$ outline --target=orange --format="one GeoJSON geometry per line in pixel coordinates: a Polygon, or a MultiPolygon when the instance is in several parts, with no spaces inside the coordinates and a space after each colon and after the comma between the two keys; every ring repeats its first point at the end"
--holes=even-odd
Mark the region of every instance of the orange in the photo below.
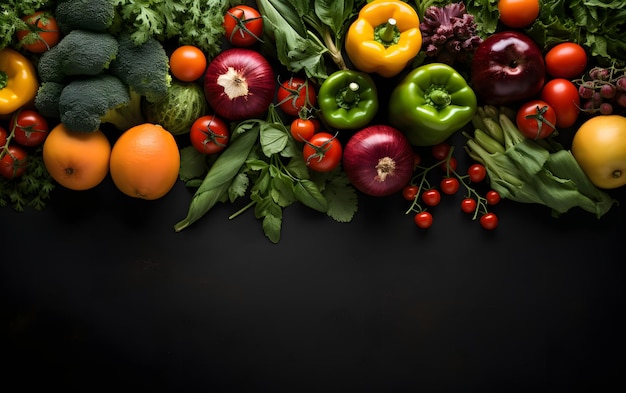
{"type": "Polygon", "coordinates": [[[62,123],[60,123],[51,130],[44,143],[42,155],[45,167],[53,179],[64,187],[74,190],[85,190],[95,187],[103,181],[109,170],[109,161],[111,150],[111,146],[106,136],[100,130],[86,133],[68,130],[62,123]]]}
{"type": "Polygon", "coordinates": [[[161,126],[150,123],[144,123],[133,127],[124,132],[113,145],[110,161],[110,173],[113,181],[117,188],[128,196],[149,200],[154,200],[160,198],[169,192],[177,181],[180,165],[180,155],[178,147],[173,135],[161,126]]]}

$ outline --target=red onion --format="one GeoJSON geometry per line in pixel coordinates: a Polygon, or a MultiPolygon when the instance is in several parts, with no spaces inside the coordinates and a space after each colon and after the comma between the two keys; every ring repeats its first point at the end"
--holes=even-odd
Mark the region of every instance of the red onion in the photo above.
{"type": "Polygon", "coordinates": [[[240,120],[258,117],[268,109],[274,98],[275,86],[275,81],[272,67],[265,57],[255,50],[243,48],[231,48],[222,52],[212,60],[207,68],[204,79],[204,91],[207,101],[216,114],[228,120],[240,120]]]}
{"type": "Polygon", "coordinates": [[[410,180],[413,174],[414,166],[414,152],[405,135],[395,128],[385,125],[372,125],[361,130],[352,135],[345,146],[343,157],[343,168],[348,178],[354,187],[365,194],[372,196],[386,196],[400,191],[410,180]]]}

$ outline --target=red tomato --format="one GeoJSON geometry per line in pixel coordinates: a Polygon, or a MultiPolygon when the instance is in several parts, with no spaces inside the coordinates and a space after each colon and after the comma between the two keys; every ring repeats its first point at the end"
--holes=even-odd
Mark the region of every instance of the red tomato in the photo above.
{"type": "Polygon", "coordinates": [[[184,45],[175,49],[170,56],[169,62],[170,66],[170,71],[174,77],[183,82],[191,82],[197,80],[204,74],[207,64],[207,60],[206,56],[202,50],[192,45],[184,45]]]}
{"type": "Polygon", "coordinates": [[[30,15],[23,16],[22,19],[28,24],[29,28],[28,30],[19,30],[16,32],[16,36],[22,48],[33,53],[42,53],[54,46],[60,41],[60,31],[55,18],[51,15],[42,11],[38,11],[30,15]],[[27,44],[23,43],[23,40],[32,34],[36,34],[36,39],[34,42],[27,44]]]}
{"type": "Polygon", "coordinates": [[[460,184],[457,178],[451,177],[444,177],[440,182],[440,187],[442,192],[447,195],[452,195],[456,193],[459,189],[460,188],[460,184]]]}
{"type": "Polygon", "coordinates": [[[481,225],[484,229],[491,230],[495,229],[498,225],[498,218],[496,214],[494,213],[486,213],[480,217],[480,223],[481,225]]]}
{"type": "Polygon", "coordinates": [[[190,129],[190,139],[193,147],[199,152],[203,154],[214,154],[222,151],[227,147],[230,137],[230,131],[228,125],[221,119],[213,115],[206,115],[195,120],[190,129]]]}
{"type": "Polygon", "coordinates": [[[0,128],[0,148],[4,147],[7,141],[8,137],[9,134],[5,128],[1,127],[0,128]]]}
{"type": "Polygon", "coordinates": [[[426,211],[423,211],[418,213],[414,216],[414,221],[415,223],[419,228],[426,229],[432,226],[433,222],[433,219],[432,214],[426,211]]]}
{"type": "Polygon", "coordinates": [[[343,149],[339,141],[336,137],[328,133],[320,132],[313,135],[305,144],[303,148],[303,154],[307,167],[318,172],[328,172],[337,168],[342,158],[343,149]]]}
{"type": "Polygon", "coordinates": [[[483,181],[485,178],[487,173],[484,165],[477,163],[470,166],[467,171],[467,174],[471,182],[473,182],[477,183],[483,181]]]}
{"type": "Polygon", "coordinates": [[[408,201],[413,201],[417,195],[419,191],[419,187],[415,185],[408,185],[403,188],[402,193],[403,198],[408,201]]]}
{"type": "Polygon", "coordinates": [[[440,203],[441,199],[441,196],[438,190],[434,189],[432,189],[425,191],[422,195],[422,199],[426,205],[431,206],[436,206],[440,203]]]}
{"type": "Polygon", "coordinates": [[[45,118],[36,111],[24,109],[17,112],[11,119],[11,127],[14,128],[14,140],[22,146],[37,146],[43,143],[49,133],[49,127],[45,118]]]}
{"type": "Polygon", "coordinates": [[[474,213],[477,207],[477,202],[475,199],[471,198],[467,197],[469,198],[464,198],[461,203],[461,210],[466,213],[474,213]]]}
{"type": "Polygon", "coordinates": [[[544,139],[551,135],[557,122],[557,118],[555,110],[545,102],[540,100],[533,100],[523,104],[518,110],[516,116],[516,123],[517,127],[524,136],[530,139],[544,139]]]}
{"type": "Polygon", "coordinates": [[[301,108],[311,108],[315,106],[317,98],[317,93],[312,84],[308,80],[298,77],[293,76],[288,80],[281,83],[277,92],[277,104],[279,108],[289,116],[299,116],[301,108]]]}
{"type": "Polygon", "coordinates": [[[303,142],[309,140],[313,135],[316,131],[316,125],[313,120],[307,119],[297,118],[292,121],[290,128],[291,134],[296,141],[303,142]]]}
{"type": "Polygon", "coordinates": [[[584,72],[586,68],[588,59],[585,49],[576,43],[572,42],[563,42],[565,43],[558,44],[549,50],[545,56],[545,60],[546,70],[552,77],[559,78],[573,79],[581,76],[584,72]]]}
{"type": "Polygon", "coordinates": [[[223,25],[225,30],[225,36],[231,45],[242,47],[247,47],[251,46],[261,39],[263,32],[263,19],[258,10],[250,6],[244,5],[238,5],[232,7],[226,12],[223,25]]]}
{"type": "Polygon", "coordinates": [[[499,203],[501,199],[500,195],[497,191],[493,190],[489,190],[491,191],[488,191],[485,197],[486,200],[489,205],[495,205],[499,203]]]}
{"type": "Polygon", "coordinates": [[[443,160],[447,157],[449,152],[451,148],[450,144],[446,142],[442,142],[431,147],[431,153],[433,157],[434,158],[439,161],[443,160]]]}
{"type": "Polygon", "coordinates": [[[497,6],[500,14],[499,18],[503,25],[513,28],[522,28],[530,25],[538,18],[540,11],[540,7],[539,0],[499,0],[497,6]]]}
{"type": "MultiPolygon", "coordinates": [[[[22,147],[15,145],[9,145],[6,152],[0,161],[0,175],[8,179],[12,179],[21,176],[25,172],[27,163],[27,152],[22,147]]],[[[1,151],[5,152],[5,150],[1,151]]]]}
{"type": "Polygon", "coordinates": [[[567,128],[573,126],[577,121],[580,111],[580,98],[578,89],[574,83],[567,79],[563,78],[556,78],[547,82],[542,89],[540,99],[550,105],[556,111],[556,124],[557,128],[567,128]]]}

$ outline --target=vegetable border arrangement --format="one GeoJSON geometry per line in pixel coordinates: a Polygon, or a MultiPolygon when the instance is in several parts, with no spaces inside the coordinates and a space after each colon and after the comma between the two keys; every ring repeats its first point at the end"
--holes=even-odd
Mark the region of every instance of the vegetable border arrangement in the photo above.
{"type": "MultiPolygon", "coordinates": [[[[186,216],[173,225],[176,232],[190,227],[219,203],[244,202],[231,219],[252,210],[270,242],[279,243],[284,209],[297,202],[339,222],[350,222],[357,211],[359,195],[382,198],[399,196],[407,201],[406,215],[424,230],[432,226],[435,208],[445,196],[463,194],[459,208],[486,230],[496,230],[499,218],[494,208],[501,200],[544,205],[556,218],[577,207],[601,219],[618,202],[613,191],[626,186],[626,12],[621,1],[487,0],[482,1],[320,0],[274,0],[238,1],[160,0],[145,2],[125,0],[11,0],[0,3],[0,207],[43,209],[57,186],[79,190],[95,187],[107,172],[109,156],[119,137],[134,127],[150,124],[163,141],[163,129],[174,138],[180,154],[154,158],[164,164],[135,171],[152,184],[123,173],[133,191],[121,196],[151,199],[146,195],[162,195],[174,186],[160,179],[158,169],[179,165],[178,180],[194,192],[186,216]],[[58,149],[78,150],[81,142],[99,146],[105,165],[92,185],[79,187],[79,163],[54,172],[50,156],[59,157],[58,149]],[[47,145],[48,136],[61,128],[66,142],[47,145]]],[[[134,155],[141,155],[153,136],[125,142],[134,155]]],[[[93,159],[76,153],[78,162],[93,159]]]]}

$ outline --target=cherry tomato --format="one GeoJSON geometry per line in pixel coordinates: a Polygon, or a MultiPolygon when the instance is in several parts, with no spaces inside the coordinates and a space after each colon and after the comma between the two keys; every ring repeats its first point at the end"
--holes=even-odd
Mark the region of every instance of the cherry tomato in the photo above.
{"type": "Polygon", "coordinates": [[[425,191],[422,195],[422,199],[426,205],[431,206],[436,206],[440,203],[441,199],[441,196],[438,190],[434,189],[432,189],[425,191]]]}
{"type": "Polygon", "coordinates": [[[499,18],[502,23],[508,27],[515,28],[522,28],[530,25],[538,18],[540,11],[540,7],[539,0],[499,0],[497,6],[500,15],[499,18]]]}
{"type": "Polygon", "coordinates": [[[291,134],[296,141],[303,142],[308,140],[315,134],[316,130],[316,124],[310,119],[295,118],[292,122],[290,128],[291,134]]]}
{"type": "Polygon", "coordinates": [[[427,229],[431,227],[433,223],[433,219],[432,214],[426,211],[423,211],[418,213],[414,216],[414,221],[416,225],[420,228],[425,229],[427,229]]]}
{"type": "Polygon", "coordinates": [[[498,225],[498,218],[496,214],[494,213],[486,213],[480,217],[480,224],[484,229],[491,230],[495,229],[498,225]]]}
{"type": "Polygon", "coordinates": [[[567,79],[563,78],[556,78],[547,82],[542,89],[540,99],[550,105],[556,111],[556,124],[557,128],[567,128],[573,126],[577,121],[580,111],[580,97],[578,89],[574,83],[567,79]]]}
{"type": "Polygon", "coordinates": [[[23,16],[22,20],[26,22],[30,29],[18,30],[16,33],[17,40],[23,49],[33,53],[43,53],[60,42],[60,31],[56,19],[50,14],[42,11],[38,11],[30,15],[23,16]],[[30,37],[26,37],[33,34],[37,36],[35,41],[31,43],[26,44],[22,41],[27,38],[30,42],[30,37]]]}
{"type": "Polygon", "coordinates": [[[337,140],[335,136],[325,132],[320,132],[313,135],[305,144],[303,148],[303,154],[307,167],[318,172],[328,172],[337,168],[342,158],[343,149],[339,140],[337,140]]]}
{"type": "Polygon", "coordinates": [[[581,76],[584,72],[586,68],[588,60],[587,54],[584,48],[579,44],[572,42],[563,42],[551,48],[545,56],[545,62],[546,70],[553,78],[560,78],[573,79],[581,76]]]}
{"type": "Polygon", "coordinates": [[[456,170],[458,164],[456,158],[454,157],[450,157],[450,158],[448,161],[442,162],[440,166],[442,170],[447,172],[449,168],[451,170],[456,170]]]}
{"type": "Polygon", "coordinates": [[[170,71],[174,77],[183,82],[191,82],[196,80],[203,76],[207,65],[207,58],[203,51],[197,47],[192,45],[183,45],[175,49],[170,56],[169,62],[170,66],[170,71]]]}
{"type": "Polygon", "coordinates": [[[0,126],[0,148],[3,148],[5,145],[8,139],[8,136],[9,134],[6,129],[0,126]]]}
{"type": "Polygon", "coordinates": [[[415,185],[408,185],[403,188],[402,193],[403,198],[408,201],[413,201],[417,195],[419,191],[419,187],[415,185]]]}
{"type": "Polygon", "coordinates": [[[14,127],[14,140],[22,146],[37,146],[43,143],[49,133],[49,127],[45,118],[36,111],[27,109],[17,111],[11,120],[11,127],[14,127]]]}
{"type": "Polygon", "coordinates": [[[421,155],[415,152],[414,153],[414,169],[415,169],[421,164],[422,160],[422,159],[421,155]]]}
{"type": "Polygon", "coordinates": [[[461,201],[461,210],[466,213],[474,213],[477,207],[477,203],[475,199],[470,198],[466,198],[461,201]]]}
{"type": "Polygon", "coordinates": [[[237,5],[229,9],[225,14],[223,26],[225,30],[225,36],[231,45],[239,47],[248,47],[260,41],[263,33],[263,19],[258,10],[250,6],[244,5],[237,5]]]}
{"type": "Polygon", "coordinates": [[[442,192],[447,195],[453,195],[459,190],[460,184],[457,178],[451,177],[445,177],[441,180],[440,185],[440,187],[442,192]]]}
{"type": "Polygon", "coordinates": [[[289,116],[299,116],[301,108],[311,108],[315,106],[317,98],[317,93],[312,83],[305,79],[294,76],[293,75],[290,79],[281,83],[278,89],[277,96],[277,104],[279,108],[289,116]]]}
{"type": "Polygon", "coordinates": [[[451,148],[450,144],[446,142],[442,142],[431,147],[431,153],[433,157],[434,158],[438,161],[444,160],[448,155],[451,148]]]}
{"type": "Polygon", "coordinates": [[[9,145],[4,155],[0,161],[0,175],[8,179],[13,179],[23,175],[26,169],[27,161],[27,152],[22,147],[15,145],[9,145]]]}
{"type": "Polygon", "coordinates": [[[477,183],[483,181],[485,178],[487,173],[486,169],[483,164],[475,163],[477,164],[473,164],[467,169],[467,174],[471,182],[473,182],[477,183]]]}
{"type": "Polygon", "coordinates": [[[222,151],[227,147],[230,137],[230,131],[228,125],[221,119],[213,115],[206,115],[195,120],[190,129],[190,139],[193,147],[199,152],[203,154],[214,154],[222,151]]]}
{"type": "Polygon", "coordinates": [[[555,111],[547,102],[540,100],[531,100],[521,105],[516,114],[516,123],[517,127],[524,136],[532,140],[544,139],[551,135],[557,122],[557,116],[555,111]]]}
{"type": "Polygon", "coordinates": [[[491,191],[488,191],[485,197],[486,200],[489,205],[495,205],[499,203],[501,199],[500,195],[497,191],[493,190],[489,190],[491,191]]]}

